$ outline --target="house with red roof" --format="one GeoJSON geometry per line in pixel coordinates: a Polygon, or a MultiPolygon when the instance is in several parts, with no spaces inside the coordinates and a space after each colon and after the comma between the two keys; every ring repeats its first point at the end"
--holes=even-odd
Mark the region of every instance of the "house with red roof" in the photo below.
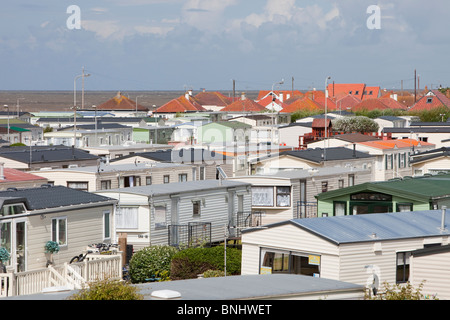
{"type": "Polygon", "coordinates": [[[366,86],[364,90],[362,100],[369,99],[379,98],[381,95],[381,89],[380,87],[372,86],[366,86]]]}
{"type": "Polygon", "coordinates": [[[367,86],[363,83],[348,83],[340,84],[332,83],[328,84],[328,88],[329,96],[333,99],[339,100],[340,99],[347,95],[352,95],[360,100],[371,99],[375,99],[380,97],[381,91],[380,87],[372,86],[367,86]]]}
{"type": "Polygon", "coordinates": [[[271,97],[277,99],[282,102],[291,98],[292,97],[297,95],[302,96],[303,94],[298,90],[274,90],[272,93],[272,90],[260,90],[257,99],[254,101],[258,102],[268,97],[271,97]]]}
{"type": "Polygon", "coordinates": [[[351,95],[359,99],[359,100],[363,100],[363,96],[366,85],[363,83],[349,84],[345,83],[343,84],[332,83],[327,85],[329,96],[333,99],[339,99],[347,95],[351,95]]]}
{"type": "Polygon", "coordinates": [[[341,111],[345,111],[350,110],[355,106],[361,102],[361,100],[353,95],[347,94],[348,95],[343,96],[336,100],[335,105],[336,103],[336,109],[341,111]]]}
{"type": "Polygon", "coordinates": [[[197,112],[206,111],[206,109],[201,105],[192,97],[190,93],[186,93],[186,94],[179,97],[171,100],[155,110],[154,114],[162,115],[168,118],[174,117],[178,113],[197,112]]]}
{"type": "Polygon", "coordinates": [[[262,105],[258,103],[251,99],[246,98],[244,94],[240,99],[235,101],[227,106],[221,109],[220,111],[227,112],[239,112],[244,113],[259,112],[263,112],[267,109],[262,105]]]}
{"type": "Polygon", "coordinates": [[[413,175],[413,170],[410,161],[410,156],[416,152],[423,152],[435,149],[435,144],[408,138],[402,139],[376,140],[361,142],[355,144],[356,150],[376,156],[374,167],[372,169],[375,181],[385,181],[394,178],[400,178],[413,175]]]}
{"type": "Polygon", "coordinates": [[[375,99],[366,99],[357,104],[350,108],[352,112],[359,111],[367,110],[368,111],[377,110],[396,109],[405,110],[405,108],[402,104],[395,100],[391,98],[379,98],[375,99]]]}
{"type": "Polygon", "coordinates": [[[196,102],[206,110],[211,111],[219,111],[233,102],[233,99],[219,92],[208,92],[204,90],[196,94],[193,98],[196,102]]]}
{"type": "Polygon", "coordinates": [[[138,113],[139,114],[146,116],[148,112],[148,108],[141,105],[118,92],[114,97],[96,107],[97,110],[108,111],[115,114],[119,114],[123,116],[125,114],[131,114],[136,117],[138,113]]]}
{"type": "Polygon", "coordinates": [[[33,174],[19,170],[11,168],[4,167],[3,163],[0,163],[0,190],[6,190],[9,188],[30,188],[39,187],[44,184],[48,184],[48,179],[44,177],[33,174]]]}
{"type": "Polygon", "coordinates": [[[274,111],[277,112],[283,109],[283,108],[288,105],[282,101],[274,96],[270,95],[269,95],[264,98],[258,101],[257,103],[263,106],[268,110],[274,111]]]}
{"type": "Polygon", "coordinates": [[[284,107],[280,112],[285,113],[294,113],[298,111],[320,111],[324,109],[321,105],[310,98],[306,96],[301,99],[299,99],[284,107]]]}
{"type": "Polygon", "coordinates": [[[418,111],[431,110],[439,108],[450,108],[450,99],[446,95],[442,93],[438,90],[429,90],[427,94],[420,98],[408,111],[418,111]]]}

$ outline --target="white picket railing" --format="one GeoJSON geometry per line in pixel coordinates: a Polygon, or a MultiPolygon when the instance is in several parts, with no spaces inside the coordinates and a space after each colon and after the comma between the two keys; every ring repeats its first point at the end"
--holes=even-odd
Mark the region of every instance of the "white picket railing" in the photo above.
{"type": "Polygon", "coordinates": [[[9,273],[0,273],[0,297],[4,297],[13,295],[13,274],[9,273]]]}
{"type": "Polygon", "coordinates": [[[122,279],[122,254],[107,256],[103,255],[91,258],[82,262],[69,264],[69,263],[59,266],[49,266],[49,268],[11,274],[0,274],[0,297],[15,295],[26,295],[40,293],[47,288],[61,287],[70,290],[77,289],[81,289],[88,286],[89,282],[105,280],[106,279],[118,280],[122,279]],[[7,279],[9,286],[2,286],[3,279],[7,279]]]}

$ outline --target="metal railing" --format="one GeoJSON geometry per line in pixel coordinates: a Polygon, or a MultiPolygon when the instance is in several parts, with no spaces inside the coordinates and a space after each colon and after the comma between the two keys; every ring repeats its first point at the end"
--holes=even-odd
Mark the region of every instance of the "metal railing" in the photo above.
{"type": "Polygon", "coordinates": [[[168,225],[168,245],[178,247],[182,246],[191,248],[189,247],[209,246],[212,240],[211,223],[207,222],[189,222],[188,224],[182,225],[168,225]]]}
{"type": "Polygon", "coordinates": [[[296,215],[295,217],[296,219],[317,217],[317,202],[313,202],[297,201],[296,215]]]}

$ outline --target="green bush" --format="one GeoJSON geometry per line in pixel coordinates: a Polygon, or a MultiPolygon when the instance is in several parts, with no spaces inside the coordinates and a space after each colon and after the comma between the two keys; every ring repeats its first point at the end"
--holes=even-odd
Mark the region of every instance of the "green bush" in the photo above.
{"type": "Polygon", "coordinates": [[[129,263],[129,272],[132,283],[141,283],[152,277],[159,277],[159,275],[164,275],[164,280],[168,279],[170,275],[170,268],[172,257],[179,251],[175,247],[169,246],[148,246],[134,253],[129,263]]]}
{"type": "MultiPolygon", "coordinates": [[[[175,280],[195,278],[208,270],[224,270],[224,249],[221,245],[216,247],[208,248],[190,248],[180,251],[172,258],[171,269],[171,279],[175,280]]],[[[241,251],[236,248],[227,248],[227,274],[235,275],[240,274],[241,268],[241,251]]]]}
{"type": "Polygon", "coordinates": [[[74,294],[67,299],[71,300],[142,300],[143,296],[138,293],[138,289],[128,283],[116,280],[110,280],[109,279],[90,283],[89,287],[85,288],[74,294]]]}
{"type": "Polygon", "coordinates": [[[223,277],[225,274],[225,272],[221,270],[208,270],[204,272],[203,275],[204,278],[217,277],[223,277]]]}

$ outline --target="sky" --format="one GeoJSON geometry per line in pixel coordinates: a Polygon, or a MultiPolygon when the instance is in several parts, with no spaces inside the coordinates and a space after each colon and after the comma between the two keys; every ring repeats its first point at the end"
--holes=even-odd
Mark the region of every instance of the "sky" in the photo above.
{"type": "Polygon", "coordinates": [[[202,90],[231,90],[234,82],[237,91],[281,89],[323,90],[328,76],[336,83],[363,83],[392,90],[413,89],[415,69],[419,88],[433,88],[450,86],[450,66],[448,59],[450,44],[450,21],[447,17],[450,10],[450,0],[400,0],[396,1],[372,0],[315,0],[82,0],[15,0],[3,2],[0,14],[0,60],[2,64],[0,82],[0,90],[74,90],[74,81],[78,87],[83,68],[90,76],[84,79],[85,90],[202,90]]]}

